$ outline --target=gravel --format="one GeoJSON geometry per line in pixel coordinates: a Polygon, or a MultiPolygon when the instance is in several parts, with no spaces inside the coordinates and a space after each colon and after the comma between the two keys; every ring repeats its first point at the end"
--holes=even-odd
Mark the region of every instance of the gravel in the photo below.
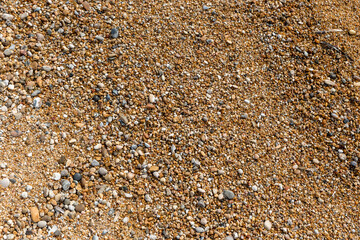
{"type": "Polygon", "coordinates": [[[360,200],[359,151],[358,141],[360,129],[358,118],[360,91],[358,1],[321,0],[317,1],[166,1],[46,1],[8,1],[0,7],[0,217],[0,239],[51,239],[56,237],[68,239],[143,239],[358,239],[358,204],[360,200]]]}

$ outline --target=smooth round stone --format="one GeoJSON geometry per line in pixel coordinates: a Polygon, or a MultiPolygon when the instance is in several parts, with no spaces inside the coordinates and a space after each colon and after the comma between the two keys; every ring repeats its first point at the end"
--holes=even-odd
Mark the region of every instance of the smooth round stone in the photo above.
{"type": "Polygon", "coordinates": [[[243,170],[242,169],[238,169],[238,174],[242,175],[243,174],[243,170]]]}
{"type": "Polygon", "coordinates": [[[7,188],[10,184],[10,180],[7,178],[3,178],[5,179],[0,180],[0,184],[3,188],[7,188]]]}
{"type": "Polygon", "coordinates": [[[233,236],[228,236],[224,238],[226,239],[224,240],[234,240],[233,236]]]}
{"type": "Polygon", "coordinates": [[[75,173],[73,177],[74,180],[79,181],[82,179],[82,175],[79,173],[75,173]]]}
{"type": "Polygon", "coordinates": [[[62,184],[62,187],[64,191],[68,191],[70,187],[71,183],[67,180],[63,180],[61,184],[62,184]]]}
{"type": "Polygon", "coordinates": [[[225,198],[230,200],[234,198],[235,196],[235,195],[232,191],[228,190],[224,190],[223,193],[223,194],[225,198]]]}
{"type": "Polygon", "coordinates": [[[101,176],[105,176],[108,172],[105,168],[100,168],[99,171],[98,171],[101,176]]]}
{"type": "Polygon", "coordinates": [[[43,228],[46,227],[47,224],[46,221],[39,221],[37,225],[39,228],[43,228]]]}
{"type": "Polygon", "coordinates": [[[269,221],[267,219],[264,223],[264,225],[265,229],[269,231],[269,229],[270,231],[272,227],[272,223],[269,221]]]}
{"type": "Polygon", "coordinates": [[[252,185],[252,190],[256,192],[257,190],[258,192],[258,187],[254,185],[253,187],[252,185]]]}
{"type": "Polygon", "coordinates": [[[99,240],[98,236],[96,235],[92,237],[92,240],[99,240]]]}

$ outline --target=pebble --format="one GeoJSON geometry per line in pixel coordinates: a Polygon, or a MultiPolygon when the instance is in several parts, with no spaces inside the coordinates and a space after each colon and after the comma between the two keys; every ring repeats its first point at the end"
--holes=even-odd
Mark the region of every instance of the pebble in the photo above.
{"type": "Polygon", "coordinates": [[[62,180],[61,185],[62,185],[62,189],[65,191],[68,191],[71,185],[70,181],[66,180],[62,180]]]}
{"type": "Polygon", "coordinates": [[[23,20],[27,18],[28,17],[28,13],[26,12],[21,14],[20,15],[20,19],[23,20]]]}
{"type": "Polygon", "coordinates": [[[2,16],[3,19],[9,21],[13,20],[14,18],[14,16],[13,15],[4,13],[2,16]]]}
{"type": "Polygon", "coordinates": [[[22,192],[21,194],[21,198],[26,199],[28,197],[28,193],[26,192],[22,192]]]}
{"type": "Polygon", "coordinates": [[[354,30],[349,30],[349,34],[352,35],[356,35],[356,31],[354,30]]]}
{"type": "Polygon", "coordinates": [[[228,190],[224,190],[223,193],[223,195],[226,199],[231,200],[235,197],[235,195],[232,191],[228,190]]]}
{"type": "Polygon", "coordinates": [[[32,221],[36,223],[40,221],[40,216],[39,211],[37,207],[31,207],[30,209],[30,213],[32,221]]]}
{"type": "Polygon", "coordinates": [[[117,28],[113,28],[112,30],[111,28],[110,36],[113,38],[118,38],[119,34],[119,32],[117,28]]]}
{"type": "Polygon", "coordinates": [[[37,97],[35,99],[34,97],[33,103],[33,107],[36,108],[40,108],[42,106],[42,102],[41,98],[37,97]]]}
{"type": "MultiPolygon", "coordinates": [[[[52,67],[48,66],[43,66],[42,69],[43,70],[47,72],[51,71],[52,69],[52,67]]],[[[42,37],[43,37],[43,36],[42,35],[42,37]]],[[[41,40],[41,37],[40,38],[41,40]]]]}
{"type": "Polygon", "coordinates": [[[268,220],[267,219],[264,223],[264,225],[265,229],[269,231],[269,229],[270,231],[272,227],[272,223],[268,220]]]}
{"type": "Polygon", "coordinates": [[[98,144],[94,146],[94,150],[98,150],[101,149],[102,145],[103,144],[98,144]]]}
{"type": "Polygon", "coordinates": [[[206,225],[208,221],[207,220],[206,218],[201,218],[200,224],[201,222],[202,225],[206,225]]]}
{"type": "Polygon", "coordinates": [[[76,204],[75,210],[78,212],[83,212],[85,209],[85,205],[83,204],[78,204],[77,206],[76,204]]]}
{"type": "Polygon", "coordinates": [[[230,236],[226,236],[225,239],[226,240],[234,240],[233,236],[229,235],[230,236]]]}
{"type": "Polygon", "coordinates": [[[4,188],[5,188],[9,187],[10,183],[9,179],[7,178],[3,178],[5,179],[0,180],[0,185],[4,188]]]}
{"type": "Polygon", "coordinates": [[[60,174],[61,174],[61,177],[68,177],[69,176],[69,172],[65,169],[63,170],[62,170],[60,174]]]}
{"type": "Polygon", "coordinates": [[[155,96],[152,94],[150,94],[149,97],[149,102],[151,103],[155,103],[156,99],[155,101],[155,96]]]}
{"type": "Polygon", "coordinates": [[[336,83],[335,82],[328,79],[324,81],[325,84],[329,86],[336,86],[336,83]]]}
{"type": "Polygon", "coordinates": [[[339,156],[340,160],[345,161],[347,158],[345,154],[344,153],[340,153],[339,156]]]}
{"type": "Polygon", "coordinates": [[[59,173],[53,173],[53,180],[57,181],[60,180],[62,175],[59,173]]]}
{"type": "Polygon", "coordinates": [[[100,42],[103,42],[104,41],[104,37],[100,35],[98,35],[94,38],[100,42]]]}
{"type": "Polygon", "coordinates": [[[39,221],[37,224],[37,225],[39,228],[43,228],[46,227],[47,223],[46,221],[39,221]]]}
{"type": "Polygon", "coordinates": [[[73,179],[79,182],[82,178],[82,175],[79,173],[75,173],[73,177],[73,179]]]}
{"type": "Polygon", "coordinates": [[[146,202],[152,202],[152,200],[149,194],[146,194],[144,198],[146,202]]]}
{"type": "Polygon", "coordinates": [[[3,54],[6,56],[11,56],[13,54],[13,50],[11,49],[6,49],[3,54]]]}
{"type": "Polygon", "coordinates": [[[196,232],[201,233],[205,232],[205,229],[201,227],[196,227],[195,230],[196,232]]]}
{"type": "Polygon", "coordinates": [[[102,176],[105,176],[108,172],[105,168],[101,167],[98,172],[100,172],[98,173],[102,176]]]}

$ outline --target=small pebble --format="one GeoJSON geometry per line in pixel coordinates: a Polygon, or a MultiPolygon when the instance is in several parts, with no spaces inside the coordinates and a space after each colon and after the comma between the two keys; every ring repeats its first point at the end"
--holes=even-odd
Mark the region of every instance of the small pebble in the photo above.
{"type": "Polygon", "coordinates": [[[47,225],[46,221],[39,221],[37,224],[38,227],[41,228],[47,227],[45,226],[47,225]]]}
{"type": "Polygon", "coordinates": [[[10,184],[10,182],[8,178],[3,178],[5,179],[0,180],[0,184],[3,188],[7,188],[10,184]]]}
{"type": "Polygon", "coordinates": [[[267,219],[264,223],[264,225],[265,229],[269,231],[269,229],[270,231],[272,227],[272,223],[269,221],[267,219]]]}

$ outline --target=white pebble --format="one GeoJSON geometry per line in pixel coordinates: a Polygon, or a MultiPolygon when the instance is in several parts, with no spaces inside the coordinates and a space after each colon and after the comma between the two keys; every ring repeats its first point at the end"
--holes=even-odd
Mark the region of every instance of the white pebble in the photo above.
{"type": "Polygon", "coordinates": [[[53,176],[53,180],[57,181],[61,179],[61,174],[59,173],[54,173],[53,176]]]}
{"type": "Polygon", "coordinates": [[[26,198],[28,197],[28,193],[26,192],[22,192],[21,194],[21,198],[25,199],[26,198]]]}
{"type": "Polygon", "coordinates": [[[269,229],[270,231],[272,227],[272,223],[269,221],[267,219],[264,223],[264,225],[265,229],[269,231],[269,229]]]}

